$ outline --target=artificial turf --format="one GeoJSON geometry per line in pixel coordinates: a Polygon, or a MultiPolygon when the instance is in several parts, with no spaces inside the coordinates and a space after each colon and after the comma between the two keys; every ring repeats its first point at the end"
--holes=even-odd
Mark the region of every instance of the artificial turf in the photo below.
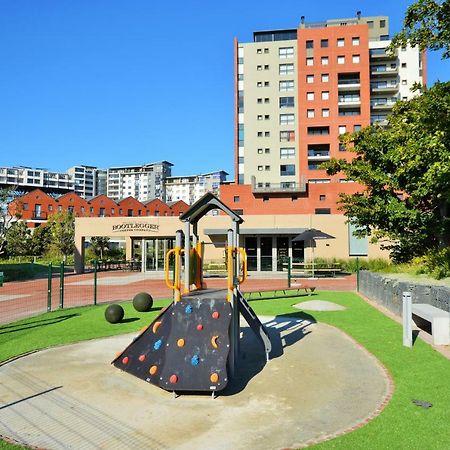
{"type": "MultiPolygon", "coordinates": [[[[293,314],[301,317],[303,313],[291,306],[296,303],[313,299],[328,300],[347,307],[345,311],[322,312],[308,311],[308,318],[336,326],[351,336],[379,359],[389,371],[395,384],[393,397],[382,413],[372,421],[356,431],[317,445],[316,448],[358,449],[450,449],[450,362],[430,346],[419,339],[411,349],[402,346],[402,327],[369,305],[355,294],[347,292],[318,292],[313,297],[305,296],[271,299],[252,300],[251,305],[258,314],[265,315],[293,314]],[[432,408],[424,409],[412,403],[413,398],[433,403],[432,408]]],[[[0,327],[0,360],[3,361],[16,355],[36,349],[82,340],[136,331],[151,322],[160,307],[166,305],[168,301],[158,301],[151,313],[137,313],[130,303],[123,304],[125,311],[125,322],[113,325],[109,324],[103,318],[105,306],[76,308],[52,312],[36,317],[0,327]]],[[[0,443],[0,448],[11,450],[15,447],[0,443]]]]}

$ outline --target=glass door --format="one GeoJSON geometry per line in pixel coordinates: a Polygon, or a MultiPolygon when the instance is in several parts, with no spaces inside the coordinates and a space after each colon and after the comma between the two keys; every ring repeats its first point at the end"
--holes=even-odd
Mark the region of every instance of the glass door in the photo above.
{"type": "Polygon", "coordinates": [[[289,254],[289,238],[287,237],[277,237],[277,271],[283,271],[283,268],[287,269],[288,258],[289,254]]]}
{"type": "Polygon", "coordinates": [[[271,236],[267,237],[260,237],[261,257],[261,271],[272,271],[272,237],[271,236]]]}
{"type": "Polygon", "coordinates": [[[247,269],[250,271],[256,271],[257,269],[257,238],[248,236],[246,237],[245,238],[245,249],[247,256],[247,269]]]}

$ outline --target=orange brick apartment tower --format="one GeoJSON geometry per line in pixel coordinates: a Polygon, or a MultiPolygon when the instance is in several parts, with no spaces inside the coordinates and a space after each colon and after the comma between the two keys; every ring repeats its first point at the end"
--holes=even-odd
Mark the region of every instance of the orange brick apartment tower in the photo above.
{"type": "Polygon", "coordinates": [[[340,192],[352,193],[361,188],[340,175],[331,177],[319,168],[320,163],[331,158],[352,158],[352,153],[347,152],[339,143],[339,134],[356,131],[372,123],[385,124],[387,115],[396,101],[408,99],[413,95],[410,90],[414,82],[425,82],[425,55],[411,47],[399,49],[392,55],[385,53],[390,42],[388,17],[361,17],[359,12],[355,18],[330,20],[321,23],[307,24],[302,16],[300,27],[293,29],[254,32],[252,43],[235,43],[235,185],[224,185],[221,189],[221,198],[228,204],[246,214],[296,213],[301,214],[332,214],[338,212],[336,203],[340,192]]]}

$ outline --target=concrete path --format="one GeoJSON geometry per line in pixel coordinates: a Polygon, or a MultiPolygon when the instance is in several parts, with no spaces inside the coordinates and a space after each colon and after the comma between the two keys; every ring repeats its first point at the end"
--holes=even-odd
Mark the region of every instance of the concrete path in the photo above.
{"type": "Polygon", "coordinates": [[[339,330],[326,325],[300,319],[295,315],[265,319],[274,342],[273,358],[266,364],[258,343],[248,328],[243,329],[241,342],[243,355],[238,375],[223,394],[214,400],[208,396],[183,395],[176,399],[170,394],[110,366],[116,350],[122,350],[133,337],[128,335],[97,340],[45,350],[13,361],[0,367],[0,435],[26,444],[48,449],[259,449],[294,448],[344,432],[360,425],[376,414],[391,395],[391,386],[384,370],[377,360],[339,330]]]}

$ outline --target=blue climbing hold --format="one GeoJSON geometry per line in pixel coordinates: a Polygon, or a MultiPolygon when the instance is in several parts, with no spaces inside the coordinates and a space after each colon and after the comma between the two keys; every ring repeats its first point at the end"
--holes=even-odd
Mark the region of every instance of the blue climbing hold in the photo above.
{"type": "Polygon", "coordinates": [[[154,349],[157,350],[161,347],[162,343],[162,340],[161,339],[157,341],[154,344],[154,349]]]}
{"type": "Polygon", "coordinates": [[[194,355],[191,359],[191,364],[195,366],[199,364],[200,360],[198,355],[194,355]]]}
{"type": "Polygon", "coordinates": [[[187,305],[185,309],[186,314],[191,314],[193,311],[193,309],[191,305],[187,305]]]}

